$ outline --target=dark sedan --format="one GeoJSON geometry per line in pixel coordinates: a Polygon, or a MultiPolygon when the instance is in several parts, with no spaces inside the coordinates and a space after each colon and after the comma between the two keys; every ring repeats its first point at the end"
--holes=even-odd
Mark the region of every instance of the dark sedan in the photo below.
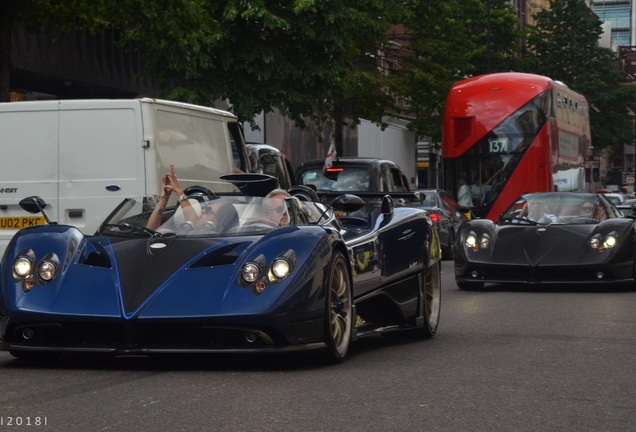
{"type": "Polygon", "coordinates": [[[627,199],[622,203],[617,205],[617,208],[622,212],[625,217],[636,217],[636,199],[627,199]]]}
{"type": "Polygon", "coordinates": [[[408,192],[409,188],[406,178],[398,165],[390,160],[370,158],[337,158],[329,168],[325,169],[324,164],[324,159],[308,161],[300,164],[296,171],[296,183],[300,185],[306,185],[314,187],[321,194],[337,196],[342,193],[363,193],[368,192],[372,193],[383,192],[408,192]]]}
{"type": "Polygon", "coordinates": [[[462,214],[458,211],[458,204],[447,191],[440,189],[419,190],[424,196],[424,200],[420,203],[412,203],[412,206],[426,210],[438,231],[444,259],[454,259],[454,242],[457,233],[463,220],[462,214]]]}

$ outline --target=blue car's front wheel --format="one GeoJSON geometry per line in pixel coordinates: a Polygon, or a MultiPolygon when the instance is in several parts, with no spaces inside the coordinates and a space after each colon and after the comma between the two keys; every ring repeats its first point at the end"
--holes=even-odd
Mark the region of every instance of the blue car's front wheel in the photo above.
{"type": "Polygon", "coordinates": [[[338,252],[334,254],[329,274],[329,281],[326,299],[326,304],[325,341],[327,345],[327,355],[330,361],[341,362],[347,354],[351,338],[353,319],[353,304],[351,282],[347,268],[347,264],[342,254],[338,252]]]}

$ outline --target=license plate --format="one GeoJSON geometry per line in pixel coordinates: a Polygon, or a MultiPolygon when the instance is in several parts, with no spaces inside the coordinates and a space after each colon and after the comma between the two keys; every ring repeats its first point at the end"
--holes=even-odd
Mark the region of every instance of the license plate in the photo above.
{"type": "Polygon", "coordinates": [[[0,230],[17,230],[31,226],[37,225],[41,225],[45,224],[45,218],[42,216],[25,216],[21,217],[0,217],[0,230]]]}

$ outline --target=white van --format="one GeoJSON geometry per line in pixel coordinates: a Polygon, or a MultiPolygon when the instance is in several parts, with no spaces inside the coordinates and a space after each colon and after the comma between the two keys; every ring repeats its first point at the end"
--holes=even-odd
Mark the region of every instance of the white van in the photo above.
{"type": "Polygon", "coordinates": [[[33,195],[41,196],[47,203],[47,215],[54,221],[75,226],[86,234],[93,234],[99,225],[124,197],[140,197],[160,194],[162,177],[173,163],[182,187],[197,184],[216,190],[223,187],[218,177],[238,170],[251,172],[241,127],[234,114],[216,109],[169,101],[142,98],[130,100],[65,100],[0,103],[0,138],[2,153],[0,160],[0,257],[16,230],[32,224],[44,223],[43,218],[25,213],[18,204],[21,199],[33,195]]]}

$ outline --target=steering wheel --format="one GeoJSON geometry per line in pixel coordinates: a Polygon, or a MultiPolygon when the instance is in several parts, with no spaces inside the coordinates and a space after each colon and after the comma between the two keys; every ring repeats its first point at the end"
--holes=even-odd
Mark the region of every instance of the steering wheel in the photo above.
{"type": "Polygon", "coordinates": [[[260,218],[253,218],[246,221],[242,224],[243,226],[256,225],[258,224],[265,225],[272,228],[276,228],[280,227],[274,222],[268,219],[260,218]]]}

